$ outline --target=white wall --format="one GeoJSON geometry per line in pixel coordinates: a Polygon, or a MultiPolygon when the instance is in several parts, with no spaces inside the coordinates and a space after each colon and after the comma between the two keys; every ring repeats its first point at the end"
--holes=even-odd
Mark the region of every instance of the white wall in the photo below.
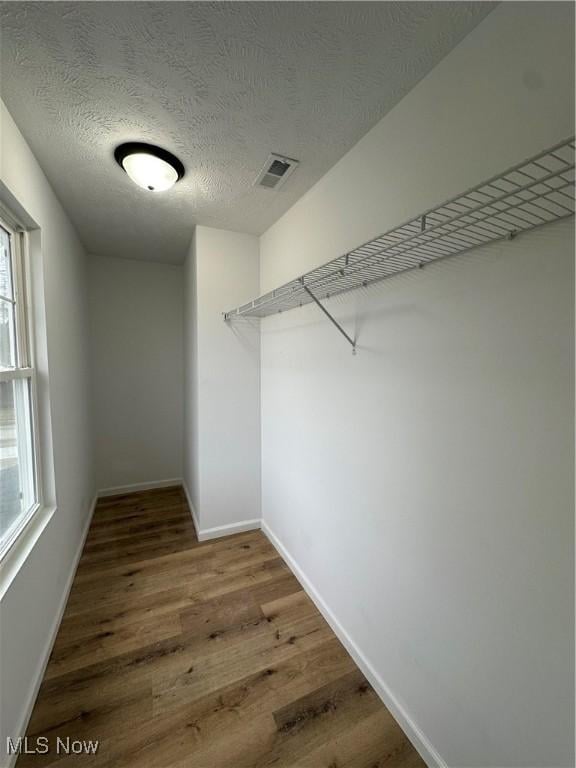
{"type": "Polygon", "coordinates": [[[183,267],[168,264],[91,256],[89,278],[91,327],[92,335],[94,419],[97,486],[99,490],[128,487],[133,485],[174,480],[178,482],[182,477],[183,430],[182,421],[183,397],[183,267]]]}
{"type": "MultiPolygon", "coordinates": [[[[573,221],[553,224],[508,243],[493,245],[329,302],[332,310],[348,329],[359,334],[357,356],[313,305],[262,321],[262,472],[264,521],[329,608],[407,721],[412,737],[419,730],[431,751],[453,768],[574,766],[573,645],[574,614],[573,571],[573,221]]],[[[261,290],[268,290],[573,133],[573,7],[566,3],[512,3],[499,6],[336,166],[261,238],[261,290]]]]}
{"type": "Polygon", "coordinates": [[[199,529],[197,513],[200,507],[199,488],[199,440],[198,417],[198,370],[197,319],[196,258],[196,232],[194,232],[184,266],[184,438],[183,479],[191,508],[196,518],[196,525],[199,529]]]}
{"type": "MultiPolygon", "coordinates": [[[[41,516],[45,524],[23,564],[2,598],[0,626],[0,709],[1,731],[0,761],[4,762],[6,737],[21,735],[41,678],[52,638],[89,516],[94,490],[89,403],[90,380],[87,351],[88,345],[86,259],[83,247],[36,161],[10,115],[0,102],[0,168],[2,198],[12,204],[19,204],[41,230],[32,236],[33,285],[35,293],[36,324],[43,332],[38,355],[41,414],[41,448],[47,504],[57,506],[52,515],[41,516]]],[[[21,541],[20,554],[25,557],[31,538],[26,538],[26,547],[21,541]]],[[[8,568],[0,578],[2,589],[7,585],[8,568]]]]}
{"type": "Polygon", "coordinates": [[[259,292],[259,256],[258,239],[254,236],[198,226],[187,259],[187,335],[186,352],[188,371],[186,390],[188,432],[184,475],[190,498],[194,506],[200,532],[207,536],[256,525],[260,517],[260,393],[259,389],[260,335],[257,323],[247,322],[232,325],[224,323],[222,313],[248,300],[259,292]]]}

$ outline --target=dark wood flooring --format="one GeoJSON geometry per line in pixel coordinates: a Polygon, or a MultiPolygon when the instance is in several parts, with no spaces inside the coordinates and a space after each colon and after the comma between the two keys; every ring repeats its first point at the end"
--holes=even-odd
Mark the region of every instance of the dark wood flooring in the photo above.
{"type": "Polygon", "coordinates": [[[101,499],[98,504],[54,648],[28,728],[28,748],[34,748],[38,736],[48,737],[49,754],[20,755],[18,767],[53,765],[104,766],[111,768],[270,768],[421,768],[424,763],[278,554],[261,532],[249,532],[199,544],[181,488],[174,488],[101,499]],[[66,740],[99,740],[96,755],[66,755],[61,749],[72,744],[66,740]]]}

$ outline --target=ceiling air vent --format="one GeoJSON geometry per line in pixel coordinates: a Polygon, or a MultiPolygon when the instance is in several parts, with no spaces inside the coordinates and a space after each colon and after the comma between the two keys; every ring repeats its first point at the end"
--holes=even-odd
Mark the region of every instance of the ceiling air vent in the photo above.
{"type": "Polygon", "coordinates": [[[259,186],[271,190],[276,190],[282,186],[298,165],[298,161],[290,158],[273,153],[271,153],[255,181],[255,186],[259,186]]]}

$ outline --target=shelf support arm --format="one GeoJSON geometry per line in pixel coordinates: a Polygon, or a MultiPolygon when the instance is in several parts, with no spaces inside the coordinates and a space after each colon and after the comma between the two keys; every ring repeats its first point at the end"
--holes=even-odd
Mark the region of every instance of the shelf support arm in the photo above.
{"type": "Polygon", "coordinates": [[[356,343],[346,332],[342,327],[328,311],[307,286],[303,284],[303,287],[306,292],[316,304],[337,329],[345,338],[352,347],[353,354],[356,354],[356,343]]]}

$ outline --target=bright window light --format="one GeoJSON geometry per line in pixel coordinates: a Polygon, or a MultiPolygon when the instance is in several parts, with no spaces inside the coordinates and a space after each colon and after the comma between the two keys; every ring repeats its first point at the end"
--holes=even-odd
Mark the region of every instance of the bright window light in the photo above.
{"type": "Polygon", "coordinates": [[[5,555],[39,505],[38,460],[35,437],[35,375],[29,335],[30,327],[26,297],[26,281],[27,261],[25,257],[25,237],[3,221],[0,225],[0,560],[5,555]]]}

